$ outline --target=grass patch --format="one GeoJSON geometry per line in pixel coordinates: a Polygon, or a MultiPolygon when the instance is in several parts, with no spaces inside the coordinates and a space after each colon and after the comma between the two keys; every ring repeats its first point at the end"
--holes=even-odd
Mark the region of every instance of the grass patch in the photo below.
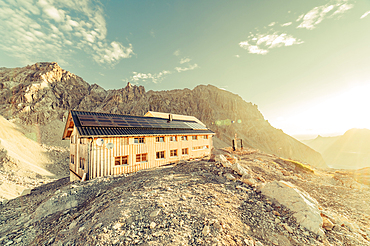
{"type": "Polygon", "coordinates": [[[304,164],[301,163],[297,161],[281,158],[280,159],[284,161],[295,165],[296,167],[308,172],[314,173],[314,171],[311,166],[304,164]]]}

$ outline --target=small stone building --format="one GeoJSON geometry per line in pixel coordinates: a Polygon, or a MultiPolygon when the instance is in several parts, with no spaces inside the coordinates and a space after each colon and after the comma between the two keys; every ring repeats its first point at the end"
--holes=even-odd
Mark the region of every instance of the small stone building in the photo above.
{"type": "Polygon", "coordinates": [[[70,173],[71,181],[76,180],[86,180],[103,176],[135,172],[144,169],[157,167],[182,160],[194,158],[199,158],[210,154],[212,147],[212,136],[216,134],[207,128],[204,124],[194,117],[190,116],[173,115],[164,113],[152,112],[146,114],[146,116],[133,116],[103,113],[80,111],[70,111],[67,119],[65,128],[62,139],[70,139],[70,173]]]}

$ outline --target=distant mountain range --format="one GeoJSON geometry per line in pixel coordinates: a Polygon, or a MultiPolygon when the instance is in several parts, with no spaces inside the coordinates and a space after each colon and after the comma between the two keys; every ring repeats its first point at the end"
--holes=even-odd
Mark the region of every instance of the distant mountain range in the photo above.
{"type": "Polygon", "coordinates": [[[321,153],[324,159],[328,165],[334,168],[345,168],[356,169],[366,167],[370,167],[370,129],[351,129],[346,132],[343,135],[335,137],[323,137],[319,136],[315,139],[302,141],[313,149],[321,153]]]}
{"type": "MultiPolygon", "coordinates": [[[[312,149],[286,134],[281,130],[276,129],[267,122],[254,104],[246,102],[239,96],[211,85],[199,85],[192,90],[188,89],[164,91],[150,91],[146,92],[144,86],[138,86],[128,83],[125,88],[114,90],[106,90],[96,84],[90,85],[81,78],[59,67],[58,63],[50,63],[42,62],[21,68],[0,68],[0,114],[7,119],[12,119],[16,122],[31,125],[44,125],[56,120],[62,121],[66,117],[68,110],[72,109],[114,113],[134,115],[143,115],[148,111],[155,111],[188,115],[192,115],[198,118],[217,134],[214,143],[216,147],[230,146],[232,137],[236,134],[243,139],[244,146],[255,148],[268,153],[305,162],[318,167],[327,167],[321,155],[312,149]]],[[[47,132],[41,132],[42,136],[47,132]]]]}

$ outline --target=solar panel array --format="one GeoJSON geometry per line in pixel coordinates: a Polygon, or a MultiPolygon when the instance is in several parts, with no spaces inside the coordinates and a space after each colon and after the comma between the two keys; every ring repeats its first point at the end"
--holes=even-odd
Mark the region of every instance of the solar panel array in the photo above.
{"type": "Polygon", "coordinates": [[[183,122],[190,127],[192,128],[190,129],[195,129],[200,130],[207,129],[206,127],[198,123],[194,122],[183,122]]]}
{"type": "Polygon", "coordinates": [[[79,120],[82,127],[113,127],[136,128],[151,128],[174,129],[207,129],[207,128],[198,123],[194,122],[170,121],[169,123],[166,119],[161,119],[149,117],[128,117],[116,115],[112,116],[93,115],[81,114],[76,114],[79,120]]]}

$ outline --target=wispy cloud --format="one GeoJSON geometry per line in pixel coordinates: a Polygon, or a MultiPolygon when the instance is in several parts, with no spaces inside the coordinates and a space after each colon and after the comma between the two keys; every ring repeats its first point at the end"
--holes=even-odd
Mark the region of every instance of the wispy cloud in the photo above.
{"type": "Polygon", "coordinates": [[[364,13],[360,18],[361,19],[365,18],[366,16],[370,14],[370,11],[368,11],[364,13]]]}
{"type": "MultiPolygon", "coordinates": [[[[250,32],[250,34],[245,41],[240,42],[239,46],[244,49],[248,50],[249,53],[254,54],[266,55],[270,49],[304,43],[304,41],[289,34],[281,28],[291,28],[294,20],[278,25],[275,21],[268,24],[269,30],[263,32],[259,31],[259,28],[255,28],[255,33],[250,32]]],[[[355,5],[348,3],[354,0],[331,0],[328,4],[317,6],[310,10],[306,13],[294,18],[296,22],[301,22],[296,28],[304,28],[308,30],[312,30],[325,19],[328,18],[339,17],[355,5]]],[[[370,13],[370,11],[364,14],[361,18],[363,18],[370,13]]]]}
{"type": "Polygon", "coordinates": [[[136,82],[141,81],[145,81],[150,80],[154,83],[157,83],[163,80],[164,76],[168,74],[171,74],[171,72],[166,70],[161,71],[163,72],[155,73],[156,74],[149,73],[145,73],[133,72],[133,76],[131,76],[130,80],[136,82]]]}
{"type": "Polygon", "coordinates": [[[199,68],[198,64],[194,63],[196,64],[191,65],[191,64],[187,67],[175,67],[175,70],[180,73],[181,72],[192,70],[197,69],[195,68],[199,68]]]}
{"type": "Polygon", "coordinates": [[[303,41],[285,33],[271,32],[271,31],[266,33],[260,34],[262,33],[252,34],[250,35],[247,40],[239,43],[239,46],[249,51],[249,53],[254,54],[259,54],[264,55],[268,53],[270,49],[285,46],[291,46],[295,44],[299,44],[303,43],[303,41]]]}
{"type": "MultiPolygon", "coordinates": [[[[181,64],[185,64],[185,63],[189,66],[185,67],[176,67],[172,69],[168,70],[164,70],[160,72],[156,73],[148,73],[136,72],[132,72],[132,76],[130,76],[130,78],[123,79],[123,81],[128,82],[132,82],[136,84],[139,82],[145,82],[149,80],[150,81],[154,83],[158,83],[164,80],[166,76],[177,72],[178,73],[193,70],[200,67],[195,62],[194,64],[190,64],[188,63],[192,60],[191,59],[186,57],[187,58],[181,58],[179,62],[181,64]]],[[[177,56],[180,55],[180,51],[178,50],[173,54],[177,56]]]]}
{"type": "Polygon", "coordinates": [[[282,27],[289,26],[293,23],[291,22],[286,22],[288,23],[281,24],[282,27]]]}
{"type": "Polygon", "coordinates": [[[298,21],[302,21],[298,26],[297,28],[305,28],[309,30],[313,29],[325,19],[334,17],[335,16],[339,16],[350,9],[354,6],[353,4],[349,4],[347,0],[336,0],[324,5],[322,5],[315,7],[309,11],[305,14],[301,15],[297,20],[298,21]]]}
{"type": "Polygon", "coordinates": [[[180,50],[176,50],[173,54],[173,55],[178,56],[180,55],[180,50]]]}
{"type": "Polygon", "coordinates": [[[190,62],[192,60],[189,58],[183,58],[180,60],[180,64],[182,64],[190,62]]]}
{"type": "Polygon", "coordinates": [[[41,60],[51,60],[66,63],[70,55],[78,50],[82,50],[91,55],[94,61],[100,64],[114,64],[124,58],[129,58],[133,53],[133,49],[131,43],[125,46],[121,43],[116,41],[111,42],[107,40],[107,30],[104,15],[104,11],[99,2],[87,0],[74,1],[72,0],[40,0],[36,2],[33,0],[9,1],[6,0],[0,3],[0,35],[7,38],[0,39],[0,48],[27,63],[30,63],[41,60]]]}

